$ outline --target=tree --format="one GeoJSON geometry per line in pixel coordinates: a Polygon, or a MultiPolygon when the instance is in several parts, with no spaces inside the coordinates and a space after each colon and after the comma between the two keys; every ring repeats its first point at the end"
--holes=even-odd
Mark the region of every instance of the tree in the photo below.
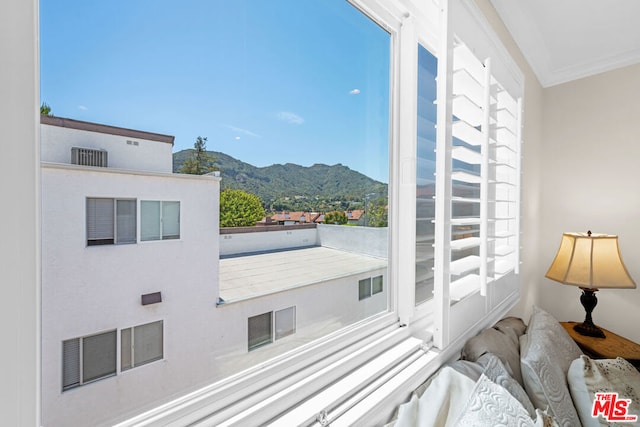
{"type": "Polygon", "coordinates": [[[388,227],[388,206],[386,198],[381,197],[377,199],[368,203],[367,211],[365,213],[361,218],[359,222],[362,225],[370,227],[388,227]]]}
{"type": "Polygon", "coordinates": [[[348,220],[348,219],[345,213],[343,212],[337,211],[333,211],[335,212],[330,212],[324,215],[324,223],[327,224],[331,224],[342,225],[347,224],[348,220]]]}
{"type": "Polygon", "coordinates": [[[220,227],[230,227],[253,226],[265,216],[265,211],[259,197],[253,194],[248,193],[241,190],[227,189],[220,193],[220,227]]]}
{"type": "Polygon", "coordinates": [[[179,171],[181,173],[187,174],[202,175],[217,170],[217,168],[214,164],[216,158],[208,153],[206,150],[206,146],[207,138],[205,137],[198,136],[194,145],[194,149],[191,154],[190,158],[185,161],[179,171]]]}
{"type": "Polygon", "coordinates": [[[40,110],[40,114],[50,116],[51,114],[51,108],[47,103],[43,102],[41,105],[40,110]]]}

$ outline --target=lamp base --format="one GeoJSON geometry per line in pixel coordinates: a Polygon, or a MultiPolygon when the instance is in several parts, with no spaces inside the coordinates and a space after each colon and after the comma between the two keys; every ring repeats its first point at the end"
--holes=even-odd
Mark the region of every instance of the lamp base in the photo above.
{"type": "Polygon", "coordinates": [[[586,312],[586,316],[584,322],[574,326],[574,330],[582,335],[592,337],[605,338],[604,332],[593,323],[591,314],[597,303],[597,298],[594,293],[599,289],[592,288],[592,289],[581,287],[582,293],[580,297],[580,300],[586,312]]]}
{"type": "Polygon", "coordinates": [[[606,337],[603,331],[599,328],[593,324],[582,323],[574,325],[573,329],[580,334],[586,336],[601,338],[605,338],[606,337]]]}

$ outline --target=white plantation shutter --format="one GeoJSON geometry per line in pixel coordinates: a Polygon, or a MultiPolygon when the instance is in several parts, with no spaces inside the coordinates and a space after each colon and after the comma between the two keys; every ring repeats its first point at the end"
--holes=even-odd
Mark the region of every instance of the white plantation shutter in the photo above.
{"type": "Polygon", "coordinates": [[[520,158],[521,100],[515,100],[500,84],[495,84],[496,96],[497,101],[495,135],[491,135],[493,164],[492,181],[493,186],[491,190],[495,198],[490,214],[492,218],[493,256],[495,260],[494,271],[494,279],[498,279],[512,272],[519,273],[519,232],[520,222],[519,218],[520,166],[520,158]]]}
{"type": "Polygon", "coordinates": [[[516,298],[518,289],[520,166],[522,75],[496,40],[480,13],[474,13],[475,3],[465,0],[448,3],[447,23],[439,61],[448,61],[438,69],[438,123],[436,171],[436,206],[434,266],[435,270],[434,291],[436,298],[436,345],[441,348],[473,326],[510,298],[516,298]]]}
{"type": "Polygon", "coordinates": [[[459,43],[454,47],[453,62],[453,92],[451,158],[451,226],[449,246],[450,250],[450,301],[456,302],[477,291],[483,289],[486,282],[486,267],[487,259],[485,247],[486,243],[487,166],[488,150],[485,113],[488,109],[485,86],[487,69],[478,61],[464,44],[459,43]]]}
{"type": "Polygon", "coordinates": [[[100,240],[114,240],[114,199],[88,198],[86,202],[87,216],[87,240],[90,242],[100,240]]]}

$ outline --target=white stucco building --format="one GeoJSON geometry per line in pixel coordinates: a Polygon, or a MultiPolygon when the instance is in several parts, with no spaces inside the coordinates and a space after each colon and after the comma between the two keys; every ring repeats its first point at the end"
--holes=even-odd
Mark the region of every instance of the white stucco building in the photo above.
{"type": "Polygon", "coordinates": [[[285,227],[253,227],[249,230],[218,230],[220,177],[172,174],[173,137],[62,118],[41,117],[42,243],[42,417],[45,426],[83,426],[110,425],[248,368],[387,309],[389,303],[386,254],[387,230],[337,226],[285,227]]]}
{"type": "Polygon", "coordinates": [[[207,335],[217,295],[217,260],[218,210],[219,178],[172,174],[172,155],[173,137],[59,118],[43,116],[41,120],[42,162],[42,377],[43,420],[46,426],[99,424],[188,388],[202,377],[191,367],[199,366],[206,370],[215,341],[207,335]],[[77,163],[92,161],[104,162],[101,167],[71,164],[73,154],[77,163]]]}

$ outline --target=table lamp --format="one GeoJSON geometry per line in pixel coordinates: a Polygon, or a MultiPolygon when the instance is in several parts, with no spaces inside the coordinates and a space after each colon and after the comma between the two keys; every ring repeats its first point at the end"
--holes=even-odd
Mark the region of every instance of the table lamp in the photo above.
{"type": "Polygon", "coordinates": [[[574,330],[583,335],[604,338],[604,332],[592,322],[592,312],[597,304],[596,291],[605,288],[632,289],[636,288],[636,284],[630,276],[624,264],[619,249],[617,235],[593,234],[589,231],[585,233],[564,233],[557,254],[545,276],[550,279],[566,285],[578,286],[583,291],[580,300],[586,312],[584,323],[574,325],[574,330]]]}

